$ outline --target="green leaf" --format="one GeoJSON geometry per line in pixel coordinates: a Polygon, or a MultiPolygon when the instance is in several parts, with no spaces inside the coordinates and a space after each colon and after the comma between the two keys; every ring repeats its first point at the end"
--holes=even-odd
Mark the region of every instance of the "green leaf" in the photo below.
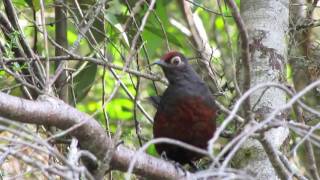
{"type": "Polygon", "coordinates": [[[32,5],[32,1],[30,0],[14,0],[12,1],[15,6],[19,8],[20,7],[25,7],[29,6],[30,7],[34,7],[32,5]]]}
{"type": "MultiPolygon", "coordinates": [[[[88,93],[90,89],[94,82],[97,72],[97,64],[89,62],[85,62],[79,67],[77,67],[81,69],[79,73],[74,76],[73,83],[74,87],[73,88],[76,100],[76,102],[80,102],[88,93]]],[[[70,98],[73,98],[71,95],[70,98]]],[[[73,102],[72,100],[69,102],[73,102]]]]}
{"type": "Polygon", "coordinates": [[[106,12],[107,10],[108,14],[112,14],[116,15],[117,14],[121,14],[125,13],[125,12],[127,9],[127,7],[118,0],[111,0],[113,1],[108,1],[107,6],[108,4],[106,12]]]}
{"type": "Polygon", "coordinates": [[[4,70],[0,70],[0,77],[3,77],[5,75],[5,71],[4,70]]]}
{"type": "Polygon", "coordinates": [[[291,71],[293,71],[291,66],[288,64],[286,66],[286,77],[287,75],[286,79],[288,80],[292,80],[293,76],[293,72],[291,71]]]}
{"type": "Polygon", "coordinates": [[[113,119],[128,120],[132,118],[133,117],[133,113],[132,113],[134,105],[132,101],[128,99],[122,98],[116,98],[118,99],[113,99],[106,107],[106,109],[108,113],[110,118],[113,119]]]}
{"type": "Polygon", "coordinates": [[[110,13],[106,13],[105,15],[105,19],[114,27],[120,32],[127,46],[128,45],[129,47],[129,42],[128,37],[126,32],[124,32],[124,30],[121,24],[118,20],[116,16],[115,15],[110,13]]]}
{"type": "MultiPolygon", "coordinates": [[[[40,8],[40,0],[14,0],[13,2],[15,5],[19,7],[19,6],[23,7],[30,6],[28,7],[35,9],[33,10],[38,11],[40,8]]],[[[48,0],[46,0],[45,3],[49,3],[48,0]]]]}
{"type": "Polygon", "coordinates": [[[69,45],[72,45],[77,39],[77,34],[70,30],[68,30],[67,33],[67,37],[69,45]]]}
{"type": "MultiPolygon", "coordinates": [[[[35,11],[38,11],[40,8],[40,0],[32,0],[32,3],[35,11]]],[[[31,0],[26,0],[29,1],[31,0]]]]}
{"type": "MultiPolygon", "coordinates": [[[[148,31],[154,35],[156,35],[158,37],[162,38],[163,42],[165,40],[164,37],[164,32],[159,28],[158,27],[146,26],[145,29],[145,31],[148,31]]],[[[177,38],[173,35],[169,33],[166,33],[166,34],[168,38],[169,42],[177,46],[182,48],[182,46],[177,38]]],[[[157,44],[159,48],[159,44],[158,42],[154,42],[157,43],[157,44]]],[[[149,32],[144,32],[144,35],[147,35],[145,34],[149,32]]]]}
{"type": "Polygon", "coordinates": [[[154,144],[153,144],[149,146],[146,151],[149,155],[155,156],[159,156],[159,154],[157,152],[154,144]]]}
{"type": "Polygon", "coordinates": [[[215,25],[217,29],[222,30],[224,27],[224,23],[222,18],[221,17],[217,17],[215,21],[215,25]]]}

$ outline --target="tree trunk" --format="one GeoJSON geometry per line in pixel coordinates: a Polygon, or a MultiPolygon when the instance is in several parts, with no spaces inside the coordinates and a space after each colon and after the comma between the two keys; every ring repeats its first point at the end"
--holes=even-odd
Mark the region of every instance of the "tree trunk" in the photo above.
{"type": "MultiPolygon", "coordinates": [[[[66,49],[68,49],[67,33],[67,13],[66,8],[62,6],[67,3],[66,2],[65,0],[58,0],[54,3],[56,4],[55,10],[56,30],[56,41],[58,44],[66,49]]],[[[67,81],[67,75],[68,71],[64,70],[63,71],[59,77],[56,82],[56,87],[58,91],[59,98],[63,100],[64,102],[69,103],[69,91],[67,81]]],[[[55,55],[57,56],[67,54],[62,50],[56,47],[55,51],[55,55]]],[[[66,62],[61,61],[56,63],[57,68],[62,62],[65,70],[68,66],[68,63],[66,62]]]]}
{"type": "MultiPolygon", "coordinates": [[[[250,59],[250,65],[251,87],[266,82],[276,82],[280,83],[284,81],[284,67],[287,57],[287,51],[286,34],[288,30],[289,12],[289,0],[246,0],[241,2],[240,6],[241,14],[249,35],[250,59]]],[[[245,169],[255,175],[257,180],[273,179],[278,179],[277,171],[270,162],[268,156],[265,152],[264,148],[258,140],[250,138],[243,145],[235,157],[233,163],[238,168],[245,169]]],[[[259,121],[267,117],[270,112],[279,107],[283,106],[286,102],[286,95],[282,90],[274,88],[270,88],[267,90],[261,89],[251,94],[250,98],[251,112],[255,113],[255,120],[259,121]]],[[[284,144],[289,134],[289,130],[281,127],[267,131],[264,135],[266,140],[277,150],[284,144]]],[[[285,119],[283,113],[278,117],[285,119]]]]}

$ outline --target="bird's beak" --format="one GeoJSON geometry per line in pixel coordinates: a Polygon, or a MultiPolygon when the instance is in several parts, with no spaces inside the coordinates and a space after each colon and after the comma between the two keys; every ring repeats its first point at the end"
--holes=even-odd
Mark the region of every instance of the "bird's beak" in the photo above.
{"type": "Polygon", "coordinates": [[[150,66],[157,65],[161,66],[165,66],[165,62],[164,61],[160,59],[161,60],[158,60],[151,64],[150,66]]]}

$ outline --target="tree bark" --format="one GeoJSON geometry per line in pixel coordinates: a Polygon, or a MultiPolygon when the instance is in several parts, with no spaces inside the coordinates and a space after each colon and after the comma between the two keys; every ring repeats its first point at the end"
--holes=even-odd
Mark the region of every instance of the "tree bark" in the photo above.
{"type": "MultiPolygon", "coordinates": [[[[284,67],[287,57],[287,51],[286,34],[288,30],[289,12],[289,0],[246,0],[240,2],[241,15],[248,32],[249,37],[250,67],[251,87],[266,82],[278,82],[280,83],[284,81],[284,67]]],[[[255,176],[257,180],[274,179],[278,179],[278,175],[271,163],[263,147],[257,139],[249,138],[244,144],[236,155],[233,162],[236,167],[247,170],[255,176]]],[[[250,96],[251,111],[256,114],[255,121],[263,120],[271,112],[278,107],[283,106],[286,102],[286,94],[279,89],[273,88],[266,90],[263,89],[255,92],[250,96]]],[[[266,140],[277,150],[284,144],[289,134],[289,130],[281,127],[267,131],[264,135],[266,140]]],[[[278,116],[283,120],[285,119],[284,112],[278,116]]]]}
{"type": "MultiPolygon", "coordinates": [[[[103,160],[112,143],[110,138],[107,135],[104,129],[100,125],[97,120],[86,114],[77,110],[59,99],[47,96],[40,96],[38,101],[32,101],[8,95],[4,93],[0,92],[0,117],[4,117],[18,122],[41,125],[54,126],[63,130],[76,126],[79,126],[70,132],[70,134],[78,139],[82,148],[88,150],[96,156],[99,161],[103,160]]],[[[152,179],[186,179],[185,173],[178,169],[171,163],[164,160],[153,157],[146,154],[140,154],[134,167],[133,173],[152,179]]],[[[113,154],[111,164],[112,169],[124,171],[128,169],[129,164],[135,155],[135,151],[129,149],[122,145],[119,145],[113,154]]],[[[94,169],[90,172],[95,173],[94,169]]]]}
{"type": "MultiPolygon", "coordinates": [[[[55,29],[55,37],[57,44],[66,49],[68,49],[67,32],[67,12],[65,6],[64,8],[64,4],[66,4],[66,0],[56,0],[55,3],[56,4],[55,11],[56,28],[55,29]]],[[[69,104],[69,90],[67,80],[68,74],[67,76],[68,71],[64,70],[58,78],[55,84],[58,91],[59,98],[63,100],[65,102],[69,104]]],[[[63,50],[56,47],[55,51],[55,55],[58,56],[62,55],[66,55],[66,54],[63,50]]],[[[65,69],[68,67],[68,63],[63,61],[61,61],[56,63],[56,67],[58,67],[62,62],[65,69]]]]}

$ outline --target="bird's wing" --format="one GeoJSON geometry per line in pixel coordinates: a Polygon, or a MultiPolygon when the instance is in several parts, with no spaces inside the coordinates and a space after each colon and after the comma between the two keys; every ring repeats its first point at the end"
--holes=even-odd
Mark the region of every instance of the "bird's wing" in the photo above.
{"type": "Polygon", "coordinates": [[[147,101],[151,103],[155,108],[158,108],[160,104],[161,96],[151,96],[147,98],[147,101]]]}

